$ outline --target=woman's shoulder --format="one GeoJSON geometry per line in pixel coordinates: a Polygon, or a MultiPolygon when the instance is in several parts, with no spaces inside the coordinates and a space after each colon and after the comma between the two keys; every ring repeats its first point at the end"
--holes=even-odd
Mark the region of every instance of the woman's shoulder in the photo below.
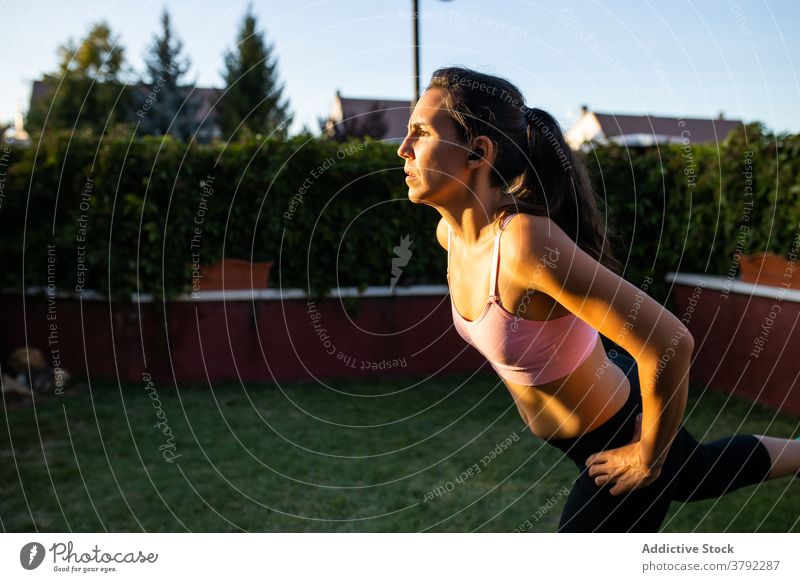
{"type": "Polygon", "coordinates": [[[518,276],[524,277],[532,271],[537,271],[545,267],[551,268],[556,267],[559,257],[574,257],[577,251],[574,243],[558,225],[550,217],[526,213],[518,213],[508,219],[502,231],[499,250],[501,266],[518,276]]]}
{"type": "Polygon", "coordinates": [[[547,295],[556,303],[552,289],[545,282],[551,278],[544,275],[547,268],[554,267],[554,257],[547,232],[559,227],[548,217],[529,213],[518,212],[512,215],[500,218],[499,270],[500,286],[506,286],[512,289],[511,296],[523,290],[527,294],[532,289],[547,295]]]}
{"type": "Polygon", "coordinates": [[[501,250],[517,254],[523,251],[542,249],[552,240],[564,234],[560,227],[549,217],[523,212],[518,212],[501,217],[499,225],[502,231],[501,242],[501,250]]]}

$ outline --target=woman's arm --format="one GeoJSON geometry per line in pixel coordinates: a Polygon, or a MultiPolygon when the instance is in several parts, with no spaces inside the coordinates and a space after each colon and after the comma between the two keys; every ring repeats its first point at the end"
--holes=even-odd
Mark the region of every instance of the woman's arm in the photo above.
{"type": "Polygon", "coordinates": [[[659,357],[638,358],[637,361],[642,389],[642,406],[643,412],[641,446],[642,461],[649,467],[662,467],[672,441],[678,430],[687,404],[689,370],[693,344],[691,337],[687,339],[676,336],[674,345],[661,350],[659,357]]]}
{"type": "MultiPolygon", "coordinates": [[[[657,473],[679,428],[686,405],[688,390],[688,372],[694,341],[688,330],[678,318],[641,290],[603,266],[582,250],[554,223],[547,218],[522,213],[510,221],[502,238],[501,256],[518,257],[517,261],[501,261],[502,268],[515,283],[547,294],[629,352],[637,361],[642,391],[643,414],[641,439],[635,451],[646,470],[657,473]]],[[[607,462],[608,458],[601,453],[590,458],[586,464],[607,462]]]]}

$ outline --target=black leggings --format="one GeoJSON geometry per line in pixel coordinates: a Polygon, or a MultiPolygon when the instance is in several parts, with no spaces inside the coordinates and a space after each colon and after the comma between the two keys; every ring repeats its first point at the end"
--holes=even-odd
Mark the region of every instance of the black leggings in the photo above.
{"type": "Polygon", "coordinates": [[[609,349],[608,357],[624,371],[630,382],[631,390],[628,400],[616,414],[599,427],[575,438],[546,440],[571,458],[581,471],[566,500],[559,524],[558,532],[657,532],[664,519],[672,500],[693,501],[714,498],[742,487],[762,482],[767,478],[771,463],[768,451],[758,438],[752,435],[740,435],[724,438],[705,444],[698,443],[682,424],[673,442],[658,479],[645,487],[617,496],[609,494],[613,482],[597,487],[584,462],[592,453],[626,445],[632,440],[636,416],[642,411],[638,369],[634,359],[609,349]]]}

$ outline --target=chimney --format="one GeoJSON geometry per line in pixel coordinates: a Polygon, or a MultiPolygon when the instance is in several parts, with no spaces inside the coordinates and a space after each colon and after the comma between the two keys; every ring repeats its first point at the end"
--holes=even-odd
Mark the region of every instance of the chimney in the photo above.
{"type": "Polygon", "coordinates": [[[582,106],[581,104],[581,115],[583,115],[587,114],[589,110],[589,106],[587,104],[583,104],[582,106]]]}

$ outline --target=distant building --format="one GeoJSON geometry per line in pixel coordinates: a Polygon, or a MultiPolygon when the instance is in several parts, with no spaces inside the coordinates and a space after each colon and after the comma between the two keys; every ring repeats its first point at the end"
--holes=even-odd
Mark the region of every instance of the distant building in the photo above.
{"type": "MultiPolygon", "coordinates": [[[[195,136],[195,140],[204,143],[222,137],[223,133],[218,122],[218,110],[217,101],[224,91],[216,88],[195,87],[188,99],[188,110],[192,112],[191,117],[191,129],[190,134],[195,136]]],[[[51,89],[45,81],[38,80],[33,82],[30,105],[32,111],[35,104],[42,100],[47,99],[51,93],[51,89]]],[[[152,89],[151,85],[143,84],[129,85],[134,103],[143,103],[152,89]]],[[[140,121],[143,130],[147,134],[147,117],[143,122],[133,117],[132,122],[140,121]]],[[[192,87],[181,87],[185,100],[192,87]]]]}
{"type": "Polygon", "coordinates": [[[29,145],[31,140],[29,134],[24,130],[23,116],[22,111],[18,108],[15,118],[15,122],[14,127],[8,127],[0,129],[0,142],[4,143],[20,145],[29,145]]]}
{"type": "Polygon", "coordinates": [[[583,106],[580,118],[569,128],[565,135],[567,141],[573,149],[578,149],[587,142],[595,142],[601,144],[624,144],[630,146],[651,146],[657,144],[689,142],[693,144],[722,141],[732,130],[742,126],[742,121],[725,119],[721,115],[716,119],[704,118],[663,117],[647,115],[622,115],[594,112],[583,106]]]}
{"type": "Polygon", "coordinates": [[[327,119],[321,123],[323,134],[334,139],[342,139],[346,137],[363,137],[368,135],[374,139],[397,143],[402,142],[407,133],[407,127],[411,111],[410,101],[404,100],[395,100],[342,97],[337,89],[333,106],[327,119]]]}
{"type": "MultiPolygon", "coordinates": [[[[223,93],[223,89],[199,87],[185,87],[181,87],[181,93],[185,101],[188,97],[186,109],[191,112],[191,119],[188,132],[197,142],[206,143],[222,137],[223,133],[218,123],[218,100],[223,93]]],[[[135,102],[144,103],[152,88],[148,85],[139,84],[132,87],[135,102]]],[[[152,133],[145,125],[145,132],[152,133]]]]}

